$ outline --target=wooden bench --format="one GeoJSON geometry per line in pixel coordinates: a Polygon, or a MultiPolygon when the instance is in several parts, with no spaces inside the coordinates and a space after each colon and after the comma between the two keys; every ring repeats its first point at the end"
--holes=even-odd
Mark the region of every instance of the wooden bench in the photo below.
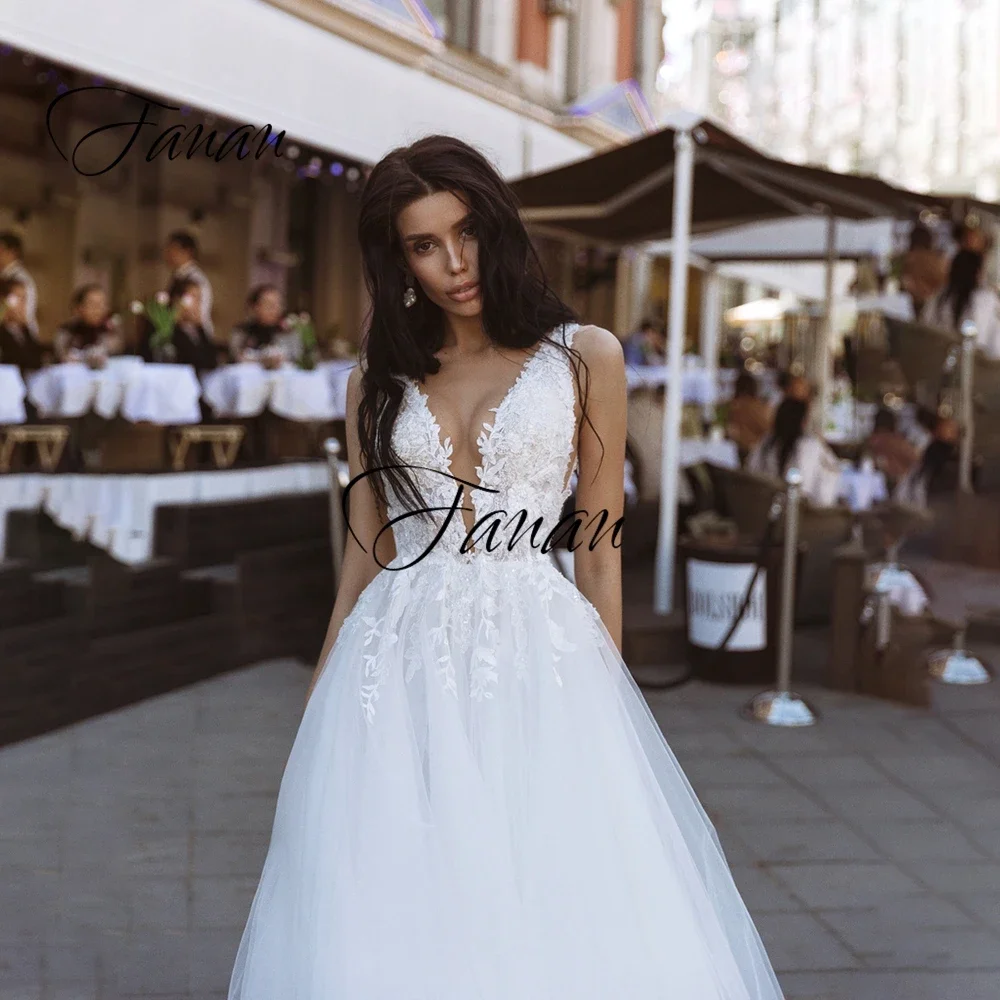
{"type": "Polygon", "coordinates": [[[42,468],[48,472],[54,471],[59,463],[69,435],[69,428],[64,425],[20,425],[2,429],[3,439],[0,445],[0,472],[9,472],[17,445],[35,444],[42,468]]]}
{"type": "Polygon", "coordinates": [[[210,426],[192,425],[174,429],[171,433],[170,443],[173,469],[181,472],[185,467],[189,449],[192,444],[210,443],[216,467],[222,469],[229,468],[236,458],[246,430],[240,425],[216,425],[210,426]]]}

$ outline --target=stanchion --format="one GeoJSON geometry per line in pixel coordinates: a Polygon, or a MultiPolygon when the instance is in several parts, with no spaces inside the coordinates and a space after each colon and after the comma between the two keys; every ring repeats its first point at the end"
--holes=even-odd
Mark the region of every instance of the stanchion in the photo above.
{"type": "Polygon", "coordinates": [[[802,476],[798,469],[792,468],[786,473],[787,497],[785,508],[785,524],[779,632],[777,688],[757,695],[743,708],[742,715],[749,720],[784,727],[798,727],[814,725],[819,714],[797,695],[790,691],[798,545],[798,520],[800,492],[802,476]]]}
{"type": "Polygon", "coordinates": [[[334,586],[338,586],[343,562],[345,536],[342,512],[341,485],[339,475],[339,457],[341,446],[338,439],[332,437],[325,440],[324,446],[330,477],[330,523],[334,586]]]}
{"type": "Polygon", "coordinates": [[[960,381],[960,406],[962,423],[959,459],[959,489],[964,492],[972,492],[972,466],[974,439],[974,411],[973,390],[975,351],[978,335],[977,327],[970,319],[961,325],[962,343],[960,381]]]}
{"type": "MultiPolygon", "coordinates": [[[[972,464],[974,441],[974,402],[973,398],[975,351],[978,335],[977,326],[968,319],[961,325],[962,343],[960,381],[960,409],[962,422],[959,461],[959,491],[967,493],[972,493],[972,464]]],[[[953,648],[932,652],[928,658],[928,668],[932,677],[941,683],[959,685],[987,684],[991,679],[989,671],[981,660],[967,651],[965,647],[965,628],[956,631],[953,648]]]]}

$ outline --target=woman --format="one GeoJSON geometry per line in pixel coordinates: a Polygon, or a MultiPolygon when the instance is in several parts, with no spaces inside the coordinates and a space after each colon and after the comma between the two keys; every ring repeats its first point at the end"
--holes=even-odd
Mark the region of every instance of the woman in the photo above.
{"type": "Polygon", "coordinates": [[[33,372],[41,368],[45,361],[45,350],[32,334],[28,324],[27,309],[27,288],[18,278],[0,280],[0,364],[17,366],[23,373],[33,372]]]}
{"type": "MultiPolygon", "coordinates": [[[[190,278],[181,278],[173,281],[168,291],[169,305],[176,310],[176,318],[169,357],[171,363],[189,365],[199,372],[214,369],[218,362],[221,349],[210,336],[202,324],[202,290],[198,282],[190,278]]],[[[140,353],[147,361],[162,360],[152,344],[154,328],[147,319],[144,324],[140,353]]]]}
{"type": "Polygon", "coordinates": [[[284,301],[281,291],[275,285],[261,284],[252,289],[247,300],[247,307],[250,313],[248,320],[233,329],[229,343],[230,353],[233,360],[238,362],[255,359],[261,350],[272,347],[277,349],[288,363],[295,361],[301,353],[300,339],[294,330],[289,330],[283,320],[285,314],[284,301]]]}
{"type": "Polygon", "coordinates": [[[56,358],[60,363],[81,360],[87,352],[96,349],[109,356],[122,353],[124,344],[117,322],[111,315],[107,294],[100,285],[92,283],[79,287],[71,298],[72,318],[57,330],[54,339],[54,350],[56,358]]]}
{"type": "Polygon", "coordinates": [[[921,321],[930,325],[942,326],[959,333],[964,322],[969,319],[976,324],[978,345],[987,356],[994,359],[1000,359],[1000,298],[994,290],[982,285],[983,265],[983,254],[967,249],[960,249],[952,260],[947,286],[927,304],[921,315],[921,321]]]}
{"type": "Polygon", "coordinates": [[[789,468],[796,467],[802,475],[801,495],[818,507],[831,507],[837,504],[840,491],[840,464],[836,456],[821,438],[806,431],[809,404],[801,400],[787,397],[776,410],[772,433],[751,452],[746,465],[748,471],[783,479],[789,468]]]}
{"type": "Polygon", "coordinates": [[[579,324],[548,286],[510,189],[480,152],[449,136],[431,136],[389,153],[369,174],[360,206],[359,237],[371,311],[361,362],[349,377],[347,435],[352,488],[346,553],[330,626],[282,782],[268,853],[228,990],[231,1000],[350,998],[425,1000],[661,1000],[665,997],[778,1000],[781,992],[712,828],[621,658],[621,570],[619,549],[607,537],[575,547],[575,588],[538,547],[557,524],[571,471],[578,467],[577,507],[619,522],[622,516],[627,386],[621,344],[608,330],[579,324]],[[539,529],[534,539],[515,538],[520,511],[539,529]],[[484,522],[464,547],[472,509],[484,522]]]}
{"type": "Polygon", "coordinates": [[[726,431],[727,435],[737,446],[742,463],[748,454],[766,435],[771,425],[771,409],[763,399],[759,398],[756,379],[750,373],[743,371],[737,378],[734,390],[734,396],[728,407],[726,431]]]}

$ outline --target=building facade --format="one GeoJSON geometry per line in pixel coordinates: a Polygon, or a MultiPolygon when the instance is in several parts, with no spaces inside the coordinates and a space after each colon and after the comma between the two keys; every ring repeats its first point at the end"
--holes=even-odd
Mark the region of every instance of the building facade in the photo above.
{"type": "MultiPolygon", "coordinates": [[[[256,281],[273,280],[286,291],[291,309],[309,309],[321,334],[357,342],[366,306],[356,243],[357,203],[366,170],[390,149],[430,132],[454,133],[479,147],[508,179],[566,163],[654,127],[648,103],[659,64],[662,17],[654,0],[280,0],[104,0],[6,1],[0,8],[0,229],[14,229],[24,238],[27,264],[38,282],[43,337],[65,319],[72,290],[90,279],[107,286],[116,309],[163,286],[168,274],[159,257],[163,240],[172,229],[189,229],[200,241],[203,266],[215,288],[215,326],[222,334],[243,317],[246,292],[256,281]],[[154,103],[149,117],[164,126],[199,124],[223,135],[243,124],[285,132],[282,163],[266,155],[257,159],[145,156],[146,146],[105,171],[83,170],[65,158],[88,135],[87,155],[109,164],[128,130],[94,132],[109,122],[107,92],[72,94],[46,124],[48,110],[59,96],[82,87],[118,88],[125,121],[134,121],[146,99],[154,103]]],[[[570,284],[579,249],[544,247],[552,267],[570,284]]]]}
{"type": "Polygon", "coordinates": [[[793,161],[823,164],[837,170],[874,173],[913,189],[971,194],[992,201],[1000,194],[1000,74],[996,52],[1000,36],[1000,0],[670,0],[664,32],[665,58],[658,79],[657,109],[680,104],[715,116],[728,127],[773,154],[793,161]]]}

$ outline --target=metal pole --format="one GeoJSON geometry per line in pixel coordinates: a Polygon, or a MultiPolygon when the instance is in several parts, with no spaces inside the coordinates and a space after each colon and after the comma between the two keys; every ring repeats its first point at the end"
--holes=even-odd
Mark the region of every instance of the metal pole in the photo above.
{"type": "Polygon", "coordinates": [[[742,715],[748,719],[782,727],[800,727],[814,724],[818,718],[818,713],[790,690],[791,678],[798,547],[798,523],[799,501],[802,476],[798,468],[791,468],[786,472],[787,498],[785,506],[785,523],[777,661],[777,681],[775,689],[758,694],[743,708],[742,715]]]}
{"type": "Polygon", "coordinates": [[[341,447],[339,440],[332,437],[324,441],[324,449],[326,454],[330,479],[330,520],[334,586],[338,587],[343,564],[345,536],[341,504],[341,489],[339,475],[339,455],[341,447]]]}
{"type": "Polygon", "coordinates": [[[687,277],[695,148],[691,130],[681,128],[675,133],[675,160],[673,202],[673,226],[669,320],[668,367],[670,374],[666,394],[662,440],[659,524],[655,580],[654,608],[658,614],[668,614],[673,608],[680,433],[682,409],[682,370],[687,302],[687,277]]]}
{"type": "Polygon", "coordinates": [[[703,415],[707,422],[714,423],[716,402],[714,391],[717,384],[717,378],[719,355],[719,339],[721,315],[721,282],[715,266],[711,266],[703,272],[701,315],[701,333],[700,340],[704,365],[709,377],[709,383],[713,390],[712,399],[704,404],[703,415]]]}
{"type": "Polygon", "coordinates": [[[790,690],[794,618],[794,611],[798,533],[799,495],[802,477],[798,469],[790,468],[786,474],[787,500],[785,507],[785,522],[780,616],[777,691],[785,696],[790,690]]]}
{"type": "Polygon", "coordinates": [[[959,460],[959,490],[968,493],[972,492],[972,464],[974,440],[974,417],[973,394],[975,351],[978,335],[977,327],[970,319],[963,323],[961,328],[962,340],[960,383],[961,398],[960,403],[962,426],[959,460]]]}
{"type": "Polygon", "coordinates": [[[813,412],[814,430],[821,435],[825,431],[832,363],[832,344],[834,324],[834,281],[837,252],[836,232],[837,220],[828,207],[826,213],[826,244],[824,310],[819,332],[819,343],[815,345],[814,360],[815,368],[814,375],[817,397],[813,412]]]}

